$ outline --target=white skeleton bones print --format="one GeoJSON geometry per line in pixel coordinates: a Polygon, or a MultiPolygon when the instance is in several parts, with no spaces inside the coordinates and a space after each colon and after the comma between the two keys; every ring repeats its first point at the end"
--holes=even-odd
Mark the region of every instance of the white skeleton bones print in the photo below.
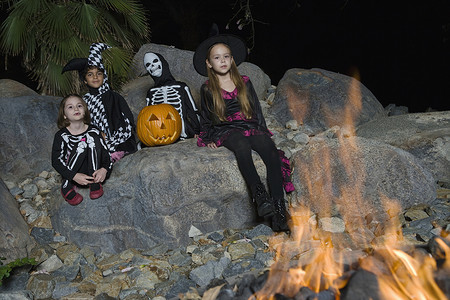
{"type": "MultiPolygon", "coordinates": [[[[81,155],[85,152],[88,147],[90,150],[89,152],[91,156],[90,160],[92,163],[93,170],[97,170],[98,168],[97,154],[94,139],[92,136],[87,133],[81,137],[77,136],[70,136],[66,134],[62,135],[63,140],[69,145],[73,144],[77,144],[77,148],[75,150],[77,154],[73,155],[67,163],[67,168],[72,171],[81,155]]],[[[72,151],[74,149],[69,149],[72,151]]],[[[67,154],[70,155],[70,153],[67,154]]]]}
{"type": "MultiPolygon", "coordinates": [[[[179,85],[169,85],[150,89],[151,98],[146,98],[147,105],[155,105],[164,103],[172,105],[177,111],[180,115],[182,122],[182,127],[181,136],[184,140],[187,136],[185,129],[184,119],[182,105],[182,100],[180,92],[181,86],[179,85]]],[[[188,87],[184,87],[185,91],[188,96],[193,108],[196,110],[195,102],[192,98],[188,87]]]]}

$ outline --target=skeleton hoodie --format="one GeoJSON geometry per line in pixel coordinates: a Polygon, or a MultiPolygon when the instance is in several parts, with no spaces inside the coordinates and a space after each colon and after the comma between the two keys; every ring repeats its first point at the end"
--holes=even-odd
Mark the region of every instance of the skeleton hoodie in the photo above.
{"type": "Polygon", "coordinates": [[[155,105],[163,103],[171,104],[177,111],[180,115],[182,120],[182,128],[181,137],[182,139],[194,137],[195,134],[199,134],[200,130],[200,126],[196,106],[188,86],[183,82],[175,80],[171,73],[167,62],[162,55],[157,53],[149,52],[144,55],[144,66],[156,84],[148,90],[146,100],[146,105],[155,105]]]}

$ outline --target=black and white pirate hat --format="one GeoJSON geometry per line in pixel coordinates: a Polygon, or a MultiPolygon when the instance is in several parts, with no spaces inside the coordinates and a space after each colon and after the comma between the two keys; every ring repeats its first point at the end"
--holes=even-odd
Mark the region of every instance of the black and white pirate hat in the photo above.
{"type": "Polygon", "coordinates": [[[106,81],[107,77],[106,70],[103,64],[102,56],[101,52],[111,47],[104,43],[93,43],[90,47],[89,54],[88,58],[75,58],[71,60],[63,67],[62,72],[70,71],[74,70],[78,71],[81,79],[84,80],[82,77],[82,72],[89,66],[94,66],[102,70],[103,70],[105,79],[106,81]]]}

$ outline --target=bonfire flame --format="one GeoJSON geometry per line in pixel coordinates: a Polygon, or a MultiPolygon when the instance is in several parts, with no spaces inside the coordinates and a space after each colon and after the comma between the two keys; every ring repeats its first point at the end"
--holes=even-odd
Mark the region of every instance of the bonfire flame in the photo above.
{"type": "MultiPolygon", "coordinates": [[[[295,297],[301,288],[308,287],[312,292],[330,291],[336,299],[340,299],[340,290],[345,287],[350,276],[345,268],[342,246],[337,249],[333,246],[332,233],[322,231],[317,228],[314,214],[306,207],[291,208],[292,221],[291,236],[277,235],[272,238],[270,244],[276,254],[276,263],[272,266],[265,286],[253,295],[252,299],[273,299],[277,293],[289,297],[295,297]],[[292,261],[292,249],[304,249],[304,254],[292,261]],[[311,244],[311,240],[318,241],[308,249],[304,248],[311,244]],[[299,265],[291,265],[294,260],[299,265]]],[[[358,262],[358,268],[375,274],[378,286],[378,294],[373,298],[390,299],[447,299],[436,283],[433,276],[437,269],[436,260],[422,250],[412,250],[412,256],[401,250],[399,242],[403,239],[400,226],[392,217],[389,224],[383,224],[386,239],[381,243],[375,244],[366,243],[358,262]]],[[[347,205],[366,205],[362,196],[363,187],[361,183],[365,173],[362,164],[355,163],[355,156],[358,152],[353,121],[360,112],[362,107],[359,79],[359,73],[349,88],[350,103],[343,111],[345,121],[338,138],[342,147],[340,152],[341,160],[347,172],[349,185],[341,188],[341,199],[331,199],[345,210],[339,212],[346,223],[351,223],[361,228],[360,234],[367,225],[364,219],[355,220],[354,215],[345,211],[347,205]],[[351,177],[357,174],[359,181],[351,177]]],[[[317,156],[312,163],[313,168],[298,168],[307,173],[305,185],[309,197],[315,201],[328,201],[323,207],[328,207],[330,211],[319,212],[323,215],[331,216],[330,191],[324,190],[332,186],[333,179],[331,169],[330,154],[326,151],[317,156]],[[325,168],[330,171],[323,178],[317,179],[314,168],[325,168]]],[[[450,270],[450,248],[441,240],[435,240],[441,250],[441,256],[445,260],[440,269],[450,270]]],[[[402,211],[396,202],[381,196],[385,210],[391,215],[397,215],[402,211]]],[[[361,245],[361,237],[349,232],[351,239],[360,239],[353,245],[361,245]]],[[[306,108],[294,111],[308,111],[306,108]]],[[[372,239],[368,237],[366,241],[370,242],[372,239]]]]}

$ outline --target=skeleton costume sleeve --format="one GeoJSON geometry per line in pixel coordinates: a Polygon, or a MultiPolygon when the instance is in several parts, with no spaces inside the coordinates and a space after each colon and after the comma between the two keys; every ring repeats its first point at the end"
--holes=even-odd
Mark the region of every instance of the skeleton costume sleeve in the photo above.
{"type": "Polygon", "coordinates": [[[200,131],[200,126],[197,114],[196,104],[186,83],[175,80],[175,79],[170,72],[168,63],[163,56],[157,53],[149,52],[144,55],[144,66],[156,84],[148,90],[146,100],[146,105],[155,105],[163,103],[171,104],[177,111],[179,113],[182,120],[182,124],[181,139],[190,138],[199,133],[200,131]]]}
{"type": "Polygon", "coordinates": [[[77,135],[73,135],[65,128],[61,129],[55,134],[52,149],[52,165],[55,169],[64,179],[71,180],[80,170],[80,166],[85,162],[87,162],[89,170],[95,171],[103,167],[107,170],[107,177],[110,173],[112,168],[112,164],[109,153],[99,131],[97,129],[90,125],[84,133],[77,135]]]}

